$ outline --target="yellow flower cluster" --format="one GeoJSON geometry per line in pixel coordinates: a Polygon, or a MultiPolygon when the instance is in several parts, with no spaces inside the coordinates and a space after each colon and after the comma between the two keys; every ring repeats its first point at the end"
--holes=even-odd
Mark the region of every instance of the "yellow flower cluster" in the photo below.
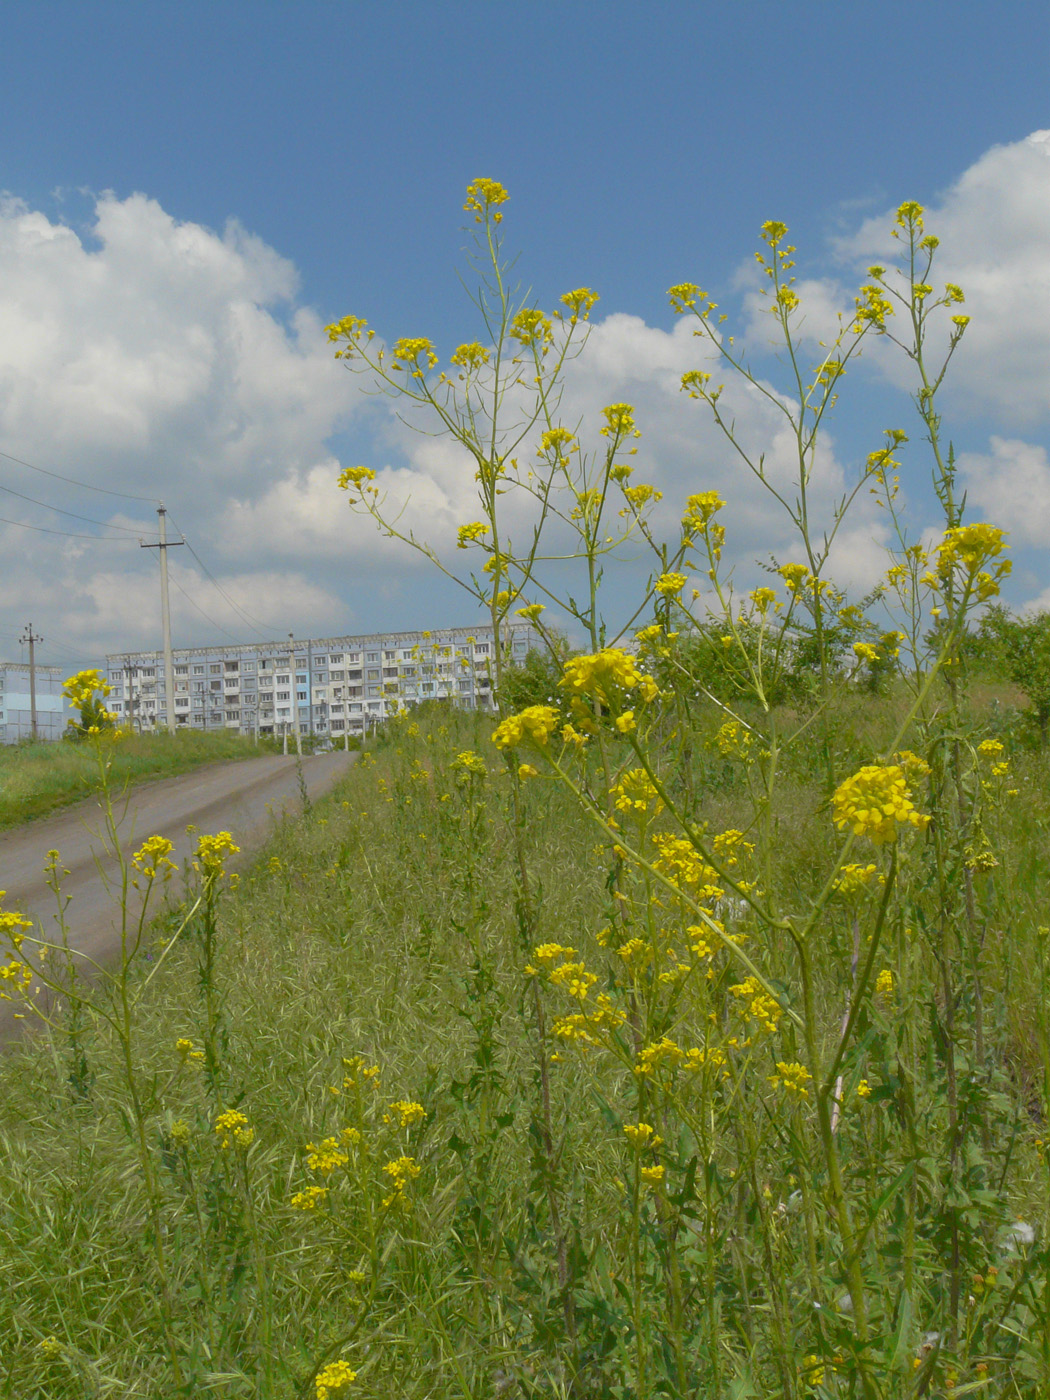
{"type": "Polygon", "coordinates": [[[393,1123],[396,1119],[402,1129],[423,1121],[427,1116],[426,1111],[421,1104],[413,1101],[397,1101],[391,1104],[388,1111],[383,1118],[384,1123],[393,1123]]]}
{"type": "Polygon", "coordinates": [[[664,1036],[660,1041],[651,1043],[643,1048],[635,1064],[635,1074],[644,1077],[653,1076],[662,1066],[677,1067],[685,1057],[685,1053],[670,1037],[664,1036]]]}
{"type": "Polygon", "coordinates": [[[897,765],[867,765],[841,784],[832,797],[833,822],[841,830],[848,827],[855,835],[866,837],[876,844],[888,844],[896,839],[898,825],[906,825],[922,831],[928,826],[930,818],[915,809],[903,770],[897,765]]]}
{"type": "Polygon", "coordinates": [[[637,1124],[624,1124],[623,1131],[631,1145],[636,1148],[654,1148],[662,1144],[662,1139],[656,1134],[654,1128],[649,1124],[641,1122],[637,1124]]]}
{"type": "Polygon", "coordinates": [[[628,438],[638,438],[642,435],[635,425],[633,406],[626,403],[617,403],[603,407],[602,412],[606,424],[599,430],[602,435],[618,440],[628,438]]]}
{"type": "Polygon", "coordinates": [[[657,833],[651,838],[657,852],[653,862],[655,868],[680,889],[687,890],[698,902],[719,899],[725,894],[718,882],[719,878],[717,871],[709,865],[688,839],[668,833],[657,833]]]}
{"type": "Polygon", "coordinates": [[[958,564],[966,571],[973,574],[984,564],[1001,553],[1005,545],[1005,531],[986,523],[975,523],[947,530],[943,541],[937,548],[939,567],[942,574],[958,564]]]}
{"type": "Polygon", "coordinates": [[[767,993],[756,977],[750,976],[742,982],[729,987],[730,993],[741,1002],[741,1014],[747,1019],[757,1021],[762,1029],[771,1034],[776,1032],[782,1013],[779,1003],[767,993]]]}
{"type": "Polygon", "coordinates": [[[876,995],[888,1000],[892,996],[894,989],[894,978],[891,970],[887,968],[883,968],[877,975],[875,985],[876,995]]]}
{"type": "Polygon", "coordinates": [[[314,1210],[325,1201],[328,1194],[328,1187],[312,1185],[292,1195],[290,1202],[291,1208],[305,1211],[314,1210]]]}
{"type": "Polygon", "coordinates": [[[498,207],[507,202],[510,197],[505,187],[497,181],[483,177],[478,177],[469,184],[466,192],[467,198],[463,207],[465,211],[475,213],[475,222],[482,223],[487,213],[492,212],[493,222],[498,223],[502,222],[502,214],[498,207]]]}
{"type": "Polygon", "coordinates": [[[470,543],[480,541],[484,535],[489,534],[489,527],[482,522],[471,522],[458,528],[457,535],[457,548],[466,549],[470,543]]]}
{"type": "Polygon", "coordinates": [[[538,308],[525,308],[514,317],[510,329],[510,335],[519,341],[522,346],[529,347],[549,344],[553,335],[551,322],[538,308]]]}
{"type": "Polygon", "coordinates": [[[630,692],[636,690],[643,701],[649,702],[659,697],[659,687],[652,677],[638,670],[636,659],[628,653],[614,648],[607,648],[599,652],[573,657],[565,664],[560,685],[575,699],[584,696],[590,696],[616,709],[620,709],[620,701],[630,692]]]}
{"type": "Polygon", "coordinates": [[[111,688],[98,669],[85,669],[66,679],[63,685],[63,693],[74,707],[82,709],[89,704],[97,697],[104,697],[110,694],[111,688]]]}
{"type": "Polygon", "coordinates": [[[176,1039],[175,1048],[183,1063],[193,1068],[202,1069],[206,1059],[204,1051],[196,1047],[191,1039],[184,1037],[176,1039]]]}
{"type": "Polygon", "coordinates": [[[393,1190],[382,1202],[384,1208],[395,1206],[407,1206],[406,1185],[421,1174],[421,1168],[412,1157],[402,1156],[385,1164],[382,1170],[390,1179],[393,1190]]]}
{"type": "Polygon", "coordinates": [[[315,1377],[316,1400],[330,1400],[339,1395],[343,1388],[353,1383],[356,1379],[356,1374],[344,1359],[327,1364],[315,1377]]]}
{"type": "Polygon", "coordinates": [[[673,571],[659,575],[654,584],[654,591],[662,596],[670,598],[678,595],[684,587],[687,581],[686,575],[673,571]]]}
{"type": "Polygon", "coordinates": [[[493,732],[492,739],[497,748],[504,749],[514,748],[525,741],[544,747],[559,724],[559,714],[552,706],[536,705],[528,707],[516,715],[510,716],[499,724],[493,732]]]}
{"type": "Polygon", "coordinates": [[[812,1076],[806,1067],[798,1062],[776,1062],[777,1075],[769,1076],[769,1081],[773,1088],[781,1087],[791,1097],[804,1098],[808,1097],[807,1084],[812,1081],[812,1076]]]}
{"type": "Polygon", "coordinates": [[[835,892],[844,898],[848,898],[860,893],[874,881],[882,882],[883,878],[879,873],[876,864],[861,865],[856,863],[843,866],[833,886],[835,892]]]}
{"type": "Polygon", "coordinates": [[[475,370],[486,364],[490,356],[490,350],[478,342],[471,342],[459,346],[449,358],[452,365],[469,370],[475,370]]]}
{"type": "Polygon", "coordinates": [[[487,776],[487,768],[485,762],[481,756],[473,751],[467,750],[459,753],[450,763],[450,767],[455,773],[466,775],[487,776]]]}
{"type": "Polygon", "coordinates": [[[370,468],[359,465],[349,468],[342,469],[338,478],[338,484],[341,489],[347,490],[356,489],[360,492],[364,490],[365,483],[375,479],[375,472],[370,468]]]}
{"type": "Polygon", "coordinates": [[[237,854],[241,847],[235,845],[230,832],[217,832],[212,836],[197,836],[197,858],[193,863],[198,870],[203,869],[204,875],[214,876],[223,874],[228,856],[237,854]]]}
{"type": "Polygon", "coordinates": [[[247,1117],[237,1110],[230,1109],[219,1114],[213,1126],[221,1148],[228,1151],[233,1146],[246,1150],[254,1140],[254,1130],[250,1127],[247,1117]]]}
{"type": "Polygon", "coordinates": [[[376,1091],[379,1087],[380,1070],[378,1065],[369,1065],[364,1056],[356,1055],[351,1058],[343,1058],[342,1062],[346,1073],[342,1082],[343,1089],[348,1091],[356,1088],[361,1085],[367,1085],[376,1091]]]}
{"type": "Polygon", "coordinates": [[[663,804],[654,785],[645,770],[641,768],[634,768],[622,774],[618,781],[610,790],[616,811],[636,817],[656,816],[663,810],[663,804]]]}
{"type": "Polygon", "coordinates": [[[572,323],[579,319],[588,319],[589,312],[600,298],[595,292],[588,288],[578,288],[562,295],[559,300],[570,310],[572,323]]]}
{"type": "Polygon", "coordinates": [[[308,1168],[325,1176],[329,1175],[338,1168],[347,1165],[349,1161],[348,1155],[343,1151],[339,1140],[333,1136],[324,1139],[318,1144],[308,1143],[306,1147],[308,1168]]]}
{"type": "Polygon", "coordinates": [[[732,720],[722,724],[715,735],[715,743],[721,756],[743,758],[748,755],[752,742],[752,735],[740,721],[732,720]]]}
{"type": "Polygon", "coordinates": [[[427,337],[404,337],[398,339],[393,346],[393,358],[392,369],[401,370],[404,366],[399,362],[403,361],[408,365],[416,366],[413,371],[414,377],[421,377],[422,372],[418,366],[421,358],[425,361],[427,369],[436,367],[438,360],[433,344],[427,337]]]}
{"type": "Polygon", "coordinates": [[[596,975],[588,971],[583,962],[565,962],[551,969],[549,979],[551,985],[561,989],[574,998],[581,1001],[585,1000],[591,988],[598,980],[596,975]]]}
{"type": "Polygon", "coordinates": [[[176,868],[169,857],[173,847],[173,842],[157,834],[147,839],[140,848],[132,857],[132,864],[144,874],[151,881],[159,876],[167,880],[176,868]]]}

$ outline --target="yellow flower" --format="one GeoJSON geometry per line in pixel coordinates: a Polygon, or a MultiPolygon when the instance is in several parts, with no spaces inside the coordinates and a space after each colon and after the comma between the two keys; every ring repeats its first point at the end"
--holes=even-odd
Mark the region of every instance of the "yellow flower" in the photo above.
{"type": "Polygon", "coordinates": [[[492,735],[493,743],[500,749],[513,748],[524,742],[531,742],[540,746],[546,745],[551,734],[558,725],[559,719],[557,711],[552,706],[536,705],[528,707],[517,715],[510,716],[498,725],[492,735]]]}
{"type": "Polygon", "coordinates": [[[473,522],[459,527],[457,533],[457,548],[466,549],[470,543],[479,541],[484,535],[489,533],[489,527],[482,522],[473,522]]]}
{"type": "Polygon", "coordinates": [[[201,834],[198,839],[195,866],[200,871],[202,867],[206,877],[219,877],[224,872],[225,862],[228,857],[239,852],[241,848],[235,844],[229,831],[222,831],[214,835],[201,834]]]}
{"type": "Polygon", "coordinates": [[[924,830],[931,819],[915,809],[902,768],[896,765],[870,765],[862,768],[838,787],[832,798],[833,821],[840,830],[849,827],[855,835],[866,837],[876,844],[887,844],[896,839],[898,825],[909,825],[918,830],[924,830]]]}
{"type": "Polygon", "coordinates": [[[633,710],[629,710],[618,716],[615,722],[615,726],[621,733],[626,734],[634,731],[637,727],[633,710]]]}
{"type": "Polygon", "coordinates": [[[491,352],[477,341],[460,345],[450,357],[451,364],[469,370],[478,369],[488,361],[491,352]]]}
{"type": "Polygon", "coordinates": [[[661,1184],[664,1180],[666,1173],[665,1167],[661,1165],[656,1165],[649,1167],[642,1167],[639,1174],[642,1182],[647,1186],[651,1187],[661,1184]]]}
{"type": "Polygon", "coordinates": [[[339,1141],[334,1136],[322,1140],[320,1144],[307,1143],[306,1147],[307,1155],[307,1164],[309,1169],[325,1175],[331,1174],[335,1169],[348,1163],[349,1157],[341,1148],[339,1141]]]}
{"type": "Polygon", "coordinates": [[[836,893],[844,897],[850,897],[860,892],[874,881],[881,883],[882,879],[874,863],[864,866],[857,864],[850,864],[843,866],[833,887],[836,893]]]}
{"type": "Polygon", "coordinates": [[[539,776],[539,772],[532,764],[524,763],[518,766],[518,776],[522,781],[539,776]]]}
{"type": "Polygon", "coordinates": [[[421,1104],[413,1101],[396,1101],[390,1105],[388,1113],[384,1115],[383,1122],[388,1123],[394,1122],[394,1115],[398,1119],[400,1127],[404,1128],[420,1122],[427,1117],[426,1111],[421,1104]]]}
{"type": "Polygon", "coordinates": [[[588,288],[579,288],[562,295],[559,300],[571,311],[571,318],[574,323],[577,318],[588,319],[589,312],[599,299],[598,295],[588,288]]]}
{"type": "Polygon", "coordinates": [[[559,685],[573,697],[591,696],[618,710],[622,697],[635,689],[646,703],[658,697],[660,688],[652,677],[638,670],[635,657],[619,649],[607,648],[597,653],[574,657],[565,663],[559,685]]]}
{"type": "Polygon", "coordinates": [[[872,1091],[868,1080],[862,1078],[857,1085],[856,1092],[858,1097],[863,1100],[869,1098],[872,1091]]]}
{"type": "Polygon", "coordinates": [[[254,1140],[254,1131],[249,1125],[247,1117],[237,1110],[226,1110],[218,1115],[214,1124],[214,1130],[219,1140],[220,1147],[226,1151],[232,1146],[246,1150],[254,1140]]]}
{"type": "Polygon", "coordinates": [[[621,439],[630,437],[637,438],[642,435],[635,425],[633,407],[626,403],[617,403],[603,407],[602,412],[606,424],[599,430],[602,435],[616,439],[621,439]]]}
{"type": "Polygon", "coordinates": [[[408,1183],[420,1175],[421,1169],[412,1157],[402,1156],[385,1164],[382,1170],[390,1178],[393,1189],[391,1194],[382,1201],[384,1209],[394,1205],[405,1206],[405,1189],[408,1183]]]}
{"type": "Polygon", "coordinates": [[[673,1040],[665,1036],[658,1042],[652,1043],[644,1047],[639,1056],[635,1066],[635,1073],[644,1076],[651,1076],[664,1064],[674,1068],[683,1060],[684,1053],[673,1040]]]}
{"type": "Polygon", "coordinates": [[[654,590],[663,596],[668,597],[676,596],[684,587],[687,581],[687,576],[677,572],[668,572],[659,576],[654,584],[654,590]]]}
{"type": "Polygon", "coordinates": [[[327,1364],[315,1377],[316,1400],[332,1400],[356,1380],[356,1374],[344,1359],[327,1364]]]}
{"type": "Polygon", "coordinates": [[[640,1122],[634,1125],[628,1124],[623,1126],[623,1130],[631,1145],[636,1148],[653,1147],[660,1145],[662,1141],[650,1124],[640,1122]]]}
{"type": "Polygon", "coordinates": [[[782,1087],[789,1096],[801,1098],[808,1097],[808,1090],[806,1086],[812,1079],[810,1072],[800,1062],[776,1062],[777,1075],[767,1077],[774,1088],[782,1087]]]}
{"type": "MultiPolygon", "coordinates": [[[[510,197],[508,191],[497,181],[483,177],[477,177],[467,187],[467,200],[463,207],[465,211],[474,213],[476,223],[482,223],[486,215],[491,212],[495,223],[501,222],[502,214],[498,207],[508,201],[510,197]]],[[[317,1400],[325,1400],[320,1395],[317,1400]]]]}
{"type": "Polygon", "coordinates": [[[885,999],[889,999],[892,995],[894,990],[894,978],[891,970],[887,968],[882,968],[876,977],[875,988],[876,995],[885,999]]]}
{"type": "Polygon", "coordinates": [[[750,976],[740,983],[730,986],[730,993],[742,1003],[746,1003],[740,1013],[748,1019],[757,1021],[762,1028],[771,1034],[775,1032],[782,1013],[779,1003],[766,992],[756,977],[750,976]]]}
{"type": "Polygon", "coordinates": [[[300,1210],[315,1210],[319,1204],[323,1204],[328,1193],[328,1187],[313,1185],[308,1187],[303,1191],[293,1194],[290,1203],[292,1208],[300,1210]]]}
{"type": "Polygon", "coordinates": [[[365,482],[374,480],[376,475],[373,469],[359,465],[354,467],[342,469],[338,478],[338,484],[341,489],[348,490],[355,488],[362,491],[365,482]]]}
{"type": "Polygon", "coordinates": [[[132,863],[151,881],[159,876],[167,880],[176,867],[169,857],[174,845],[169,839],[156,835],[146,839],[142,846],[132,857],[132,863]]]}
{"type": "Polygon", "coordinates": [[[393,361],[392,368],[396,370],[403,368],[399,361],[415,366],[414,374],[418,376],[421,372],[417,366],[421,357],[425,360],[427,368],[432,368],[437,365],[438,361],[432,342],[424,337],[405,337],[397,340],[392,349],[393,361]]]}

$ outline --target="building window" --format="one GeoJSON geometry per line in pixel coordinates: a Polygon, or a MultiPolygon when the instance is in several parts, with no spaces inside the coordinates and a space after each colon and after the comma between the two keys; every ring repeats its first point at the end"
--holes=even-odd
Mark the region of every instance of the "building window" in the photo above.
{"type": "Polygon", "coordinates": [[[323,668],[327,665],[327,660],[325,656],[318,656],[313,659],[313,664],[315,668],[323,668]]]}
{"type": "Polygon", "coordinates": [[[276,681],[278,685],[286,685],[289,683],[290,677],[287,673],[282,675],[276,675],[276,681]]]}
{"type": "Polygon", "coordinates": [[[239,671],[239,663],[236,661],[227,661],[224,663],[226,672],[239,671]]]}
{"type": "Polygon", "coordinates": [[[307,692],[304,688],[303,690],[297,690],[297,699],[300,701],[307,701],[307,692]]]}
{"type": "Polygon", "coordinates": [[[205,667],[202,665],[194,665],[192,669],[193,676],[203,676],[205,673],[205,667]]]}
{"type": "Polygon", "coordinates": [[[277,701],[286,701],[290,700],[290,692],[286,690],[287,691],[278,691],[274,694],[277,701]]]}
{"type": "Polygon", "coordinates": [[[177,675],[183,676],[188,674],[188,666],[184,665],[176,665],[173,672],[177,675]]]}
{"type": "Polygon", "coordinates": [[[379,652],[367,652],[365,658],[367,662],[379,662],[379,652]]]}

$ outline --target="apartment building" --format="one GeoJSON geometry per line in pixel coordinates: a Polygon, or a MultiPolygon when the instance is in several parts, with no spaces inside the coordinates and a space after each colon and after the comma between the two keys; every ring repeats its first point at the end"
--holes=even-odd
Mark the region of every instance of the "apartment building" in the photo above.
{"type": "MultiPolygon", "coordinates": [[[[13,744],[32,737],[32,715],[29,664],[0,662],[0,744],[13,744]]],[[[74,715],[62,691],[65,676],[62,669],[37,665],[35,669],[37,736],[39,740],[57,740],[63,738],[68,720],[74,715]]]]}
{"type": "MultiPolygon", "coordinates": [[[[492,709],[493,628],[477,627],[333,637],[235,646],[178,649],[173,652],[173,712],[177,724],[207,730],[234,729],[247,734],[281,735],[299,732],[335,739],[362,734],[389,715],[427,699],[446,699],[468,709],[492,709]]],[[[162,651],[106,655],[106,672],[112,690],[106,704],[126,723],[141,731],[167,725],[168,709],[162,651]]],[[[503,641],[513,659],[522,660],[539,638],[531,624],[521,623],[503,630],[503,641]]]]}

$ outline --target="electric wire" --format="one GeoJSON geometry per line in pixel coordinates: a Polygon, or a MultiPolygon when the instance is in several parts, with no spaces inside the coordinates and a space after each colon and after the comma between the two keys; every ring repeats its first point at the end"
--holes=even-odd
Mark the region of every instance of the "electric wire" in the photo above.
{"type": "Polygon", "coordinates": [[[239,643],[240,639],[226,629],[200,607],[192,597],[173,575],[169,570],[170,581],[201,617],[235,643],[239,643]]]}
{"type": "Polygon", "coordinates": [[[60,531],[52,528],[33,525],[26,522],[0,517],[0,523],[34,531],[70,538],[86,539],[126,545],[132,542],[120,536],[96,535],[79,532],[60,531]]]}
{"type": "Polygon", "coordinates": [[[252,630],[265,640],[269,640],[281,630],[272,627],[249,614],[229,596],[179,528],[173,519],[172,523],[182,536],[188,551],[217,590],[234,612],[238,614],[252,630]]]}
{"type": "Polygon", "coordinates": [[[141,530],[96,520],[35,499],[0,483],[0,490],[42,508],[108,529],[116,530],[137,536],[141,534],[141,530]]]}
{"type": "Polygon", "coordinates": [[[0,457],[39,473],[81,488],[125,499],[146,502],[156,506],[160,502],[155,498],[117,491],[83,482],[57,472],[37,466],[6,452],[0,451],[0,457]]]}

